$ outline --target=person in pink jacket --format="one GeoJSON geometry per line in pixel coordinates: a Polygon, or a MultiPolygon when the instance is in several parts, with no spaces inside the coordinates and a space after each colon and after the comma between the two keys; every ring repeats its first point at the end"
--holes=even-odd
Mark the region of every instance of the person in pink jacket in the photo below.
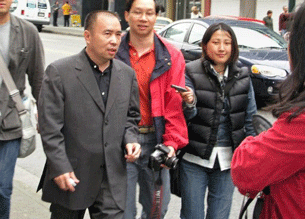
{"type": "Polygon", "coordinates": [[[255,137],[249,137],[244,140],[234,153],[231,165],[231,174],[234,183],[242,194],[246,194],[253,198],[260,191],[267,187],[270,187],[270,194],[264,195],[265,199],[262,211],[260,215],[260,219],[278,219],[282,218],[287,219],[305,218],[305,49],[305,2],[299,8],[296,13],[289,41],[288,53],[291,69],[291,73],[281,86],[279,91],[278,102],[269,108],[277,119],[272,128],[255,137]]]}

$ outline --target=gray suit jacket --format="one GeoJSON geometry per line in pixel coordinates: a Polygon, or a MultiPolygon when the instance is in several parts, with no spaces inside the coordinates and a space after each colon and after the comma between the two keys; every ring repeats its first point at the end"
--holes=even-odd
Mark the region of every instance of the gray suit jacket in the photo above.
{"type": "MultiPolygon", "coordinates": [[[[25,88],[25,74],[27,74],[32,90],[33,95],[37,101],[44,72],[44,50],[36,27],[32,24],[24,20],[11,15],[10,20],[11,24],[10,31],[9,63],[8,67],[16,86],[21,93],[22,94],[25,88]]],[[[15,103],[9,96],[8,90],[3,82],[0,91],[0,140],[10,140],[20,138],[22,135],[21,122],[19,118],[15,103]]]]}
{"type": "Polygon", "coordinates": [[[113,64],[108,99],[105,107],[94,75],[84,50],[78,54],[55,62],[47,67],[40,94],[39,111],[39,125],[44,149],[47,157],[46,172],[44,179],[42,200],[49,202],[56,203],[73,210],[86,208],[92,205],[101,187],[102,175],[102,168],[106,169],[111,192],[117,204],[121,209],[125,208],[127,184],[126,171],[126,162],[124,156],[125,143],[137,142],[138,129],[137,125],[140,119],[138,88],[135,73],[131,68],[120,61],[113,59],[113,64]],[[60,190],[53,180],[56,176],[73,171],[80,182],[73,193],[60,190]]]}

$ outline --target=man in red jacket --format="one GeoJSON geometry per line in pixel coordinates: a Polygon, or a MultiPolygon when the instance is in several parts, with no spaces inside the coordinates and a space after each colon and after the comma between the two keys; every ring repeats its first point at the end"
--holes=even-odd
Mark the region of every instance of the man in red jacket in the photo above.
{"type": "MultiPolygon", "coordinates": [[[[175,150],[183,147],[188,143],[187,128],[182,109],[182,100],[179,94],[175,92],[175,89],[171,88],[171,84],[185,87],[185,78],[184,74],[185,62],[182,53],[159,37],[154,31],[154,26],[157,17],[156,4],[155,0],[128,0],[126,4],[125,15],[125,19],[129,24],[130,30],[122,39],[121,44],[116,57],[132,67],[136,73],[139,86],[141,120],[139,124],[140,136],[139,142],[142,148],[142,153],[139,159],[136,163],[128,163],[127,167],[128,175],[128,183],[127,204],[124,217],[127,219],[135,218],[136,214],[135,198],[136,190],[136,184],[138,181],[140,188],[140,195],[139,200],[143,207],[142,218],[152,218],[152,214],[155,214],[156,206],[154,202],[155,181],[159,175],[158,170],[153,177],[153,171],[148,168],[149,157],[155,150],[155,145],[161,143],[168,147],[169,151],[168,156],[170,157],[175,155],[175,150]]],[[[161,213],[158,218],[163,218],[166,213],[168,204],[170,200],[170,194],[169,171],[166,169],[161,169],[161,176],[163,184],[163,189],[161,213]]]]}

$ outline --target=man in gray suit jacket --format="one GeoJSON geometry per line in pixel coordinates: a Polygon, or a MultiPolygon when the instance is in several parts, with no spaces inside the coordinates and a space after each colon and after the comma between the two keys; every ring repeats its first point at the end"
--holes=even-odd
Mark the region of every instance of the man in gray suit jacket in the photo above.
{"type": "Polygon", "coordinates": [[[126,160],[132,162],[139,157],[141,151],[140,146],[137,142],[138,130],[137,124],[140,120],[138,87],[134,71],[122,62],[113,59],[120,43],[121,37],[121,27],[117,16],[113,12],[95,11],[88,14],[86,18],[84,35],[87,46],[83,51],[76,55],[56,61],[47,67],[40,94],[39,113],[39,124],[44,150],[47,156],[46,171],[42,177],[43,185],[43,200],[52,203],[50,209],[52,213],[51,218],[57,219],[74,218],[83,218],[86,209],[88,208],[91,218],[107,218],[111,219],[122,218],[124,212],[127,186],[126,171],[126,160]]]}
{"type": "MultiPolygon", "coordinates": [[[[0,56],[2,56],[4,61],[7,66],[17,88],[22,97],[25,89],[25,74],[27,74],[32,90],[32,94],[38,102],[38,97],[44,72],[44,53],[42,44],[36,27],[32,24],[9,13],[12,0],[0,0],[0,56]]],[[[21,122],[14,102],[10,95],[6,86],[0,75],[0,218],[9,218],[10,208],[10,200],[12,192],[12,182],[17,158],[19,151],[22,134],[21,122]]]]}

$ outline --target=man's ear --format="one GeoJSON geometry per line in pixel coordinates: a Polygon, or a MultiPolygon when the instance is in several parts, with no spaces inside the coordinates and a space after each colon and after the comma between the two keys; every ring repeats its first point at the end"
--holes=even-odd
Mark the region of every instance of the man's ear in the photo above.
{"type": "Polygon", "coordinates": [[[124,12],[124,17],[127,23],[128,23],[129,20],[128,15],[129,17],[129,12],[127,11],[124,12]]]}
{"type": "Polygon", "coordinates": [[[90,33],[91,35],[90,31],[86,30],[84,32],[84,37],[87,44],[91,43],[90,42],[90,33]]]}

